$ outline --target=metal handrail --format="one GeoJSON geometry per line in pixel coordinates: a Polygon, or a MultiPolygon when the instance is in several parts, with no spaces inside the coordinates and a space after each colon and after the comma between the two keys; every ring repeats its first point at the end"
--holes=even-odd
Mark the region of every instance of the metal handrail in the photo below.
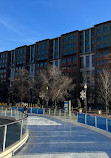
{"type": "MultiPolygon", "coordinates": [[[[27,123],[26,126],[25,133],[23,133],[23,122],[28,116],[28,115],[23,113],[22,118],[19,117],[21,117],[21,115],[19,116],[18,114],[18,118],[20,118],[20,119],[17,120],[13,122],[1,125],[0,124],[0,128],[3,128],[4,126],[4,132],[2,146],[3,144],[2,148],[3,146],[2,151],[4,152],[6,148],[6,144],[7,138],[6,136],[8,131],[7,130],[7,126],[9,126],[15,124],[20,123],[20,134],[19,132],[20,136],[20,140],[21,140],[23,136],[27,131],[27,123]]],[[[14,109],[15,110],[11,109],[9,110],[11,110],[10,113],[11,111],[10,116],[8,114],[8,116],[13,118],[12,112],[16,110],[14,109]]],[[[7,109],[5,109],[5,113],[4,111],[5,114],[5,118],[7,115],[7,109]]],[[[22,112],[17,110],[15,111],[19,112],[19,115],[21,113],[22,114],[22,112]]],[[[1,116],[3,116],[2,114],[1,116]]],[[[2,109],[3,111],[3,108],[2,109]]],[[[16,117],[15,118],[16,120],[16,117]]]]}
{"type": "Polygon", "coordinates": [[[21,121],[27,118],[29,116],[27,114],[23,114],[27,116],[23,118],[13,122],[7,124],[1,125],[0,126],[0,127],[4,127],[6,125],[11,125],[21,121]]]}

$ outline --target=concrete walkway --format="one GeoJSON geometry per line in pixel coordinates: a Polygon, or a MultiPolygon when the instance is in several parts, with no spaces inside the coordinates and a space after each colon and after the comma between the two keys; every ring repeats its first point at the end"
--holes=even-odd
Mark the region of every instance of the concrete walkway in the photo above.
{"type": "Polygon", "coordinates": [[[53,118],[47,117],[29,116],[28,119],[29,138],[27,144],[13,157],[18,158],[111,158],[111,139],[108,138],[100,134],[82,127],[78,127],[77,125],[72,124],[57,120],[53,118]]]}

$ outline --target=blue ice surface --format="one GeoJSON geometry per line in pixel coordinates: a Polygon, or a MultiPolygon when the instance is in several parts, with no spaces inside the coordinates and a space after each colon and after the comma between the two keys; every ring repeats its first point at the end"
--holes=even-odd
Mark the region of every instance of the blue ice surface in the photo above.
{"type": "MultiPolygon", "coordinates": [[[[110,158],[111,156],[111,139],[108,138],[100,134],[95,132],[76,125],[58,120],[54,118],[42,116],[37,116],[40,118],[45,118],[56,122],[61,124],[59,125],[42,125],[36,124],[35,118],[38,117],[35,115],[34,117],[29,115],[30,120],[33,122],[33,125],[28,124],[29,135],[29,139],[25,147],[21,149],[21,151],[17,154],[20,155],[30,155],[42,154],[59,153],[69,153],[69,154],[73,152],[74,153],[106,153],[110,158]]],[[[39,119],[40,122],[44,121],[41,119],[39,119]]]]}

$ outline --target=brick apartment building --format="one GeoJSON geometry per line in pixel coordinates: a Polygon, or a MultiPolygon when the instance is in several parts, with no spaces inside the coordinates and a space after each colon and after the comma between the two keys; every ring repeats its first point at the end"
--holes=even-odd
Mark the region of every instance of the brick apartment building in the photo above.
{"type": "Polygon", "coordinates": [[[63,34],[59,37],[52,39],[48,39],[36,42],[35,44],[27,46],[22,46],[13,50],[9,51],[1,52],[0,55],[0,81],[4,81],[11,83],[14,79],[14,75],[17,70],[27,68],[29,71],[30,75],[33,79],[38,76],[39,71],[44,68],[49,64],[51,64],[55,65],[63,71],[64,75],[67,75],[73,78],[73,81],[76,85],[76,97],[79,97],[79,93],[84,84],[83,79],[84,74],[88,74],[88,87],[90,91],[88,98],[88,103],[92,103],[94,102],[94,98],[92,98],[92,94],[94,90],[94,83],[92,82],[92,78],[97,75],[101,72],[103,67],[109,67],[111,70],[111,21],[106,22],[95,25],[94,26],[94,27],[79,31],[78,30],[64,34],[63,34]]]}

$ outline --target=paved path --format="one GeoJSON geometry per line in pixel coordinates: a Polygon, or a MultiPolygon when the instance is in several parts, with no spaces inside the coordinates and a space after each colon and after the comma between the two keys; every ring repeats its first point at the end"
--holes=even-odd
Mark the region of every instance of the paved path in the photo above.
{"type": "Polygon", "coordinates": [[[29,134],[29,139],[27,143],[14,157],[17,158],[111,158],[111,139],[108,138],[93,131],[71,124],[60,121],[53,118],[47,117],[28,116],[28,127],[30,135],[29,134]]]}

